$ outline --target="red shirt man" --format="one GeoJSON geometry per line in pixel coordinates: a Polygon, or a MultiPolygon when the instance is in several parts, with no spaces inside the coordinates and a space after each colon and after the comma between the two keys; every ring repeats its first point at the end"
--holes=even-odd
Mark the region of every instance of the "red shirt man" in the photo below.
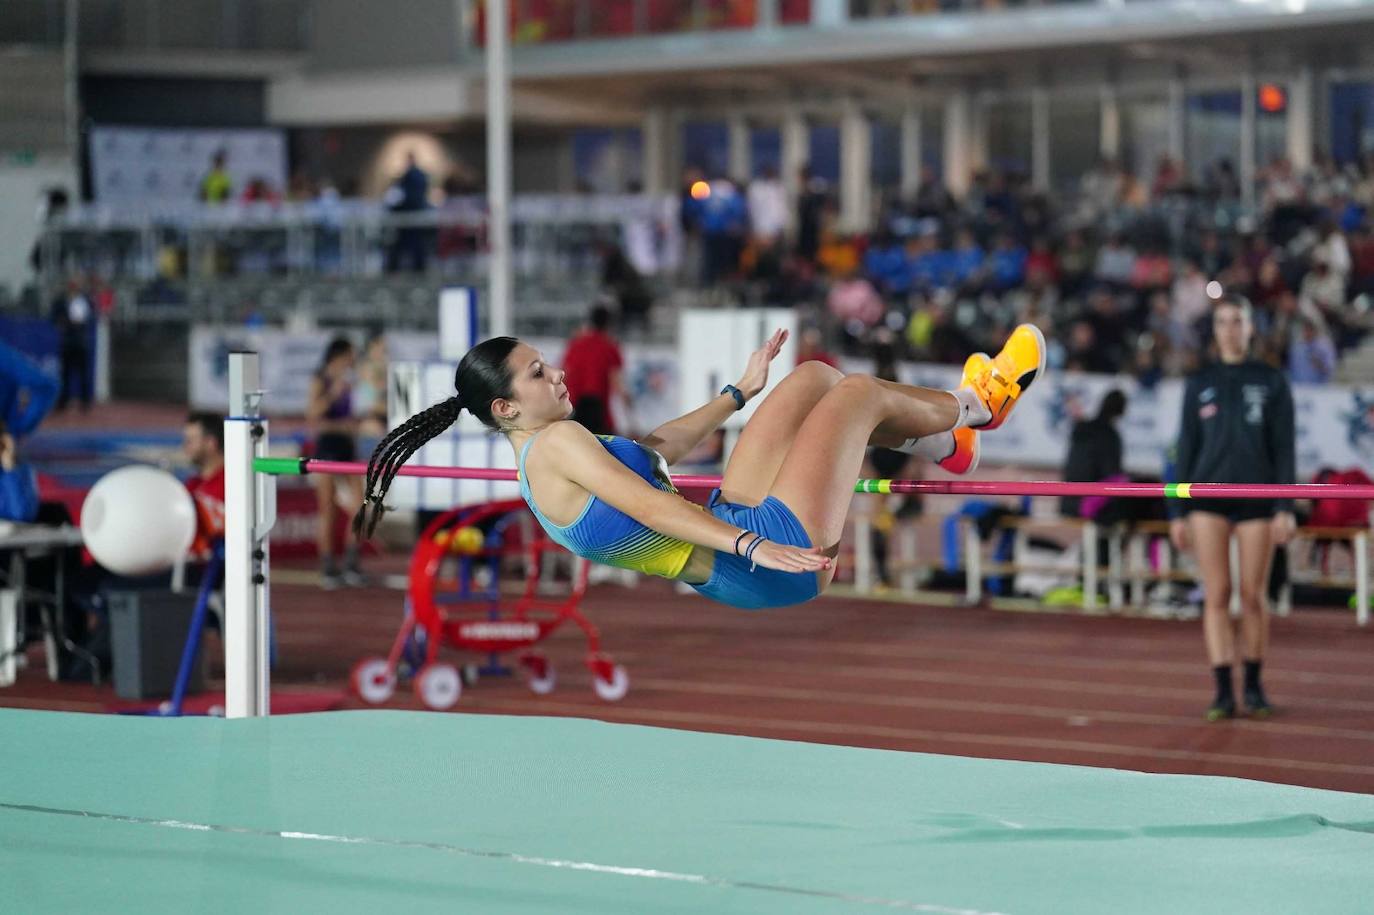
{"type": "Polygon", "coordinates": [[[217,415],[206,413],[193,413],[187,420],[183,435],[183,452],[196,469],[196,475],[187,480],[185,484],[195,503],[198,521],[197,533],[190,552],[197,558],[208,558],[213,542],[223,537],[225,526],[225,486],[223,448],[223,419],[217,415]]]}
{"type": "Polygon", "coordinates": [[[570,341],[563,359],[564,379],[578,419],[594,433],[615,434],[615,425],[611,410],[611,401],[614,394],[625,395],[621,374],[624,362],[619,346],[607,331],[610,323],[610,313],[604,306],[597,306],[591,312],[590,325],[570,341]]]}

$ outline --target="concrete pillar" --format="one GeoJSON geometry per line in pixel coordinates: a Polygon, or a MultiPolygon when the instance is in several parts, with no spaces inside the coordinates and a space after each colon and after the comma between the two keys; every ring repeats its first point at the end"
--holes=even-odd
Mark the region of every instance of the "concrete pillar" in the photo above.
{"type": "Polygon", "coordinates": [[[973,101],[968,91],[958,91],[947,97],[944,104],[943,119],[943,183],[955,197],[962,197],[969,191],[974,166],[972,109],[973,101]]]}
{"type": "Polygon", "coordinates": [[[1119,96],[1114,85],[1105,85],[1101,88],[1099,97],[1100,113],[1099,151],[1102,158],[1119,159],[1121,149],[1121,109],[1119,96]]]}
{"type": "Polygon", "coordinates": [[[1051,183],[1051,154],[1050,99],[1048,91],[1042,87],[1036,87],[1031,94],[1031,178],[1033,187],[1042,191],[1048,191],[1051,183]]]}
{"type": "Polygon", "coordinates": [[[1299,171],[1305,171],[1311,167],[1313,155],[1316,121],[1314,99],[1314,81],[1312,68],[1306,66],[1299,69],[1290,82],[1288,89],[1286,130],[1287,136],[1286,153],[1294,168],[1299,171]]]}
{"type": "Polygon", "coordinates": [[[857,101],[851,99],[845,101],[842,109],[840,127],[840,222],[845,231],[860,232],[870,229],[872,193],[872,126],[869,118],[857,101]]]}
{"type": "Polygon", "coordinates": [[[920,184],[922,159],[921,109],[915,98],[909,100],[903,108],[900,127],[901,136],[900,165],[900,186],[902,197],[907,198],[915,196],[920,184]]]}
{"type": "MultiPolygon", "coordinates": [[[[1184,82],[1180,76],[1169,79],[1167,93],[1168,155],[1178,163],[1185,163],[1185,144],[1186,90],[1184,82]]],[[[1138,167],[1143,166],[1152,171],[1154,163],[1137,163],[1138,167]]],[[[1191,174],[1191,167],[1186,170],[1191,174]]]]}
{"type": "Polygon", "coordinates": [[[789,226],[795,230],[796,204],[801,192],[800,169],[809,163],[810,147],[809,128],[805,117],[797,106],[791,105],[785,109],[780,129],[781,141],[781,175],[789,199],[789,226]]]}
{"type": "Polygon", "coordinates": [[[1255,201],[1257,117],[1256,104],[1257,90],[1255,76],[1250,72],[1246,72],[1241,81],[1241,107],[1239,139],[1240,147],[1238,159],[1238,178],[1241,189],[1241,202],[1248,207],[1253,206],[1255,201]]]}
{"type": "Polygon", "coordinates": [[[728,117],[728,150],[727,165],[729,177],[736,180],[747,183],[752,177],[752,157],[750,129],[749,121],[743,114],[733,113],[728,117]]]}
{"type": "Polygon", "coordinates": [[[670,165],[671,127],[672,119],[668,110],[661,106],[652,106],[645,112],[642,123],[642,143],[641,147],[642,163],[641,172],[645,193],[652,195],[667,193],[675,189],[676,176],[672,174],[670,165]]]}

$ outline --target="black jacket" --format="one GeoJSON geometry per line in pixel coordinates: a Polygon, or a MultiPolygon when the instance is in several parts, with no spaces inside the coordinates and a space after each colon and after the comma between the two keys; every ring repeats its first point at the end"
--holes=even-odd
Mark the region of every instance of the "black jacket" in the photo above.
{"type": "MultiPolygon", "coordinates": [[[[1175,472],[1176,482],[1294,483],[1296,472],[1293,394],[1282,372],[1254,360],[1234,365],[1214,363],[1190,376],[1185,386],[1175,472]]],[[[1187,505],[1170,499],[1170,517],[1181,517],[1187,505]]],[[[1292,500],[1276,500],[1277,510],[1292,511],[1292,500]]]]}

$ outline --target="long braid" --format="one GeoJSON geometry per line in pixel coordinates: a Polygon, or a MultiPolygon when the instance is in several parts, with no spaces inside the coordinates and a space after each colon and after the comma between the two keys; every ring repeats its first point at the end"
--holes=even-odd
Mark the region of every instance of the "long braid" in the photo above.
{"type": "Polygon", "coordinates": [[[386,509],[383,500],[388,489],[400,469],[410,457],[426,443],[449,428],[457,419],[463,407],[459,397],[453,396],[414,416],[388,434],[379,442],[370,458],[366,476],[363,502],[352,521],[353,532],[361,539],[370,538],[386,509]]]}

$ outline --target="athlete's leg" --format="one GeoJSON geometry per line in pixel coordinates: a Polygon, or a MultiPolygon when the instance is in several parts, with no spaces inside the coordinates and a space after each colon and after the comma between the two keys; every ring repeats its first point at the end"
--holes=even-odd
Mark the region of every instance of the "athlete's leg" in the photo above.
{"type": "Polygon", "coordinates": [[[1232,664],[1234,659],[1234,634],[1229,612],[1231,597],[1230,545],[1231,523],[1225,516],[1206,511],[1192,511],[1188,516],[1194,555],[1201,574],[1204,598],[1203,631],[1208,662],[1214,667],[1232,664]]]}
{"type": "Polygon", "coordinates": [[[826,364],[812,360],[800,364],[770,391],[749,419],[731,453],[721,482],[722,497],[730,502],[756,506],[766,497],[797,431],[813,408],[845,375],[826,364]]]}
{"type": "Polygon", "coordinates": [[[1241,653],[1244,664],[1244,689],[1245,705],[1253,715],[1264,716],[1272,711],[1261,684],[1261,667],[1267,652],[1270,624],[1267,602],[1267,587],[1274,550],[1270,517],[1240,522],[1235,528],[1240,557],[1240,590],[1242,614],[1240,626],[1241,653]]]}
{"type": "MultiPolygon", "coordinates": [[[[798,366],[767,395],[750,418],[731,452],[721,484],[722,496],[727,501],[745,505],[758,505],[769,494],[781,466],[806,418],[824,396],[846,376],[837,370],[820,362],[808,361],[798,366]]],[[[882,447],[900,447],[909,452],[916,448],[909,438],[880,427],[869,438],[868,445],[882,447]]],[[[932,449],[915,452],[931,460],[945,459],[956,444],[951,440],[947,444],[931,443],[932,449]]],[[[969,460],[976,460],[976,443],[969,446],[969,460]]],[[[908,387],[878,380],[879,384],[904,389],[908,387]]],[[[949,467],[955,472],[964,472],[963,468],[949,467]]]]}
{"type": "Polygon", "coordinates": [[[1022,391],[1043,368],[1043,338],[1035,331],[1019,327],[994,363],[1019,386],[1007,399],[988,402],[989,395],[966,387],[955,393],[888,382],[861,375],[846,377],[825,394],[798,429],[769,493],[788,506],[816,546],[831,547],[840,540],[857,478],[870,437],[877,443],[921,438],[948,431],[958,425],[976,425],[994,417],[1004,421],[1022,391]]]}

